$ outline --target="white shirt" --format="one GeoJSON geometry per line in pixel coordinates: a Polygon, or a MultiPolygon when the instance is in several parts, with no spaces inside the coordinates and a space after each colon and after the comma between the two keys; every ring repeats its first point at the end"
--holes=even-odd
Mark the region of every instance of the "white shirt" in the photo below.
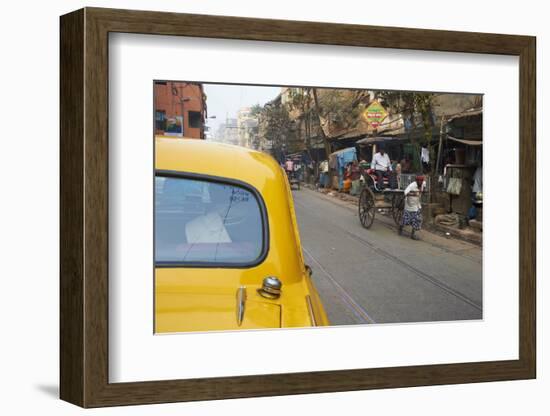
{"type": "Polygon", "coordinates": [[[421,161],[427,163],[429,163],[429,152],[428,148],[422,147],[421,150],[421,161]]]}
{"type": "Polygon", "coordinates": [[[474,183],[472,187],[472,191],[475,193],[482,192],[482,167],[477,167],[473,177],[474,183]]]}
{"type": "Polygon", "coordinates": [[[380,152],[377,152],[374,156],[372,161],[371,164],[371,168],[376,170],[387,171],[387,170],[391,171],[391,162],[389,157],[387,153],[386,154],[385,152],[383,156],[380,152]]]}
{"type": "MultiPolygon", "coordinates": [[[[404,192],[405,198],[405,204],[404,208],[408,211],[417,212],[420,208],[421,210],[420,194],[416,196],[408,195],[411,192],[418,192],[419,190],[417,183],[414,181],[408,185],[404,192]]],[[[425,182],[423,182],[421,187],[423,192],[425,188],[425,182]]]]}

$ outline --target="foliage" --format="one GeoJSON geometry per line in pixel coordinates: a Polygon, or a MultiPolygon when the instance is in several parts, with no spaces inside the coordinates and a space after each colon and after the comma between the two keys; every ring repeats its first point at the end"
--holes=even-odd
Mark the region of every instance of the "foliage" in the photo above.
{"type": "MultiPolygon", "coordinates": [[[[427,147],[433,161],[432,137],[433,133],[432,104],[435,95],[433,93],[394,91],[382,91],[377,94],[384,102],[385,106],[395,113],[400,113],[404,120],[408,120],[411,125],[411,129],[414,130],[419,127],[423,129],[424,143],[421,144],[427,147]]],[[[420,153],[420,144],[413,135],[411,138],[411,144],[414,148],[413,157],[413,162],[415,169],[421,170],[420,153]]]]}
{"type": "Polygon", "coordinates": [[[356,127],[361,120],[361,115],[365,109],[368,101],[369,95],[366,90],[327,89],[326,89],[318,89],[317,92],[319,104],[319,108],[320,116],[328,120],[333,125],[339,129],[352,128],[356,127]]]}
{"type": "Polygon", "coordinates": [[[262,112],[263,108],[258,102],[251,107],[250,115],[252,116],[256,116],[260,114],[262,112]]]}
{"type": "Polygon", "coordinates": [[[384,105],[394,113],[401,113],[404,119],[410,121],[412,128],[421,127],[424,129],[424,137],[427,144],[431,144],[433,123],[432,118],[432,105],[434,94],[431,93],[396,91],[382,91],[377,94],[384,101],[384,105]],[[419,118],[421,121],[421,126],[418,125],[419,118]]]}
{"type": "Polygon", "coordinates": [[[264,106],[261,115],[263,127],[263,135],[266,140],[271,142],[275,157],[285,153],[293,152],[295,149],[295,129],[293,121],[289,118],[288,108],[279,103],[264,106]]]}
{"type": "Polygon", "coordinates": [[[310,151],[311,145],[312,130],[320,130],[319,120],[316,114],[313,97],[313,89],[309,87],[302,87],[300,88],[291,88],[287,90],[288,98],[287,104],[289,113],[298,122],[297,131],[298,138],[303,144],[303,146],[308,153],[310,151]]]}
{"type": "Polygon", "coordinates": [[[287,89],[289,110],[299,123],[299,130],[306,149],[310,149],[310,137],[323,137],[326,153],[332,153],[330,139],[321,126],[327,123],[331,127],[339,130],[353,128],[357,126],[361,119],[361,115],[369,96],[368,92],[364,90],[350,90],[304,87],[287,89]]]}
{"type": "Polygon", "coordinates": [[[312,97],[312,88],[306,87],[301,88],[291,88],[287,90],[289,100],[287,104],[290,111],[299,111],[299,118],[305,118],[306,115],[311,111],[312,107],[313,98],[312,97]]]}

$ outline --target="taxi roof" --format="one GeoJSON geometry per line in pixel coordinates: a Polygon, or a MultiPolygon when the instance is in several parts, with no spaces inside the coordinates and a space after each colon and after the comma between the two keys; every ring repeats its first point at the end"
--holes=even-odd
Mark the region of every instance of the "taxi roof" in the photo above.
{"type": "Polygon", "coordinates": [[[207,175],[238,180],[251,184],[261,191],[270,180],[284,180],[282,169],[272,156],[266,153],[239,146],[199,139],[164,137],[158,135],[155,139],[155,169],[207,175]]]}

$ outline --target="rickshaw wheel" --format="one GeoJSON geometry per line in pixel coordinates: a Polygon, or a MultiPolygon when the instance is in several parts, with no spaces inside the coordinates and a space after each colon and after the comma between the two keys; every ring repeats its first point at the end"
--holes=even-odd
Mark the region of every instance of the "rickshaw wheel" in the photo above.
{"type": "Polygon", "coordinates": [[[376,184],[372,176],[366,174],[364,175],[365,181],[365,187],[367,187],[371,189],[372,190],[376,190],[376,184]]]}
{"type": "Polygon", "coordinates": [[[402,219],[404,207],[404,196],[400,195],[395,195],[395,196],[392,202],[392,214],[394,221],[396,225],[400,225],[402,219]]]}
{"type": "Polygon", "coordinates": [[[373,192],[369,187],[365,187],[362,191],[359,198],[359,218],[361,223],[363,227],[369,229],[372,225],[375,215],[375,197],[373,192]]]}

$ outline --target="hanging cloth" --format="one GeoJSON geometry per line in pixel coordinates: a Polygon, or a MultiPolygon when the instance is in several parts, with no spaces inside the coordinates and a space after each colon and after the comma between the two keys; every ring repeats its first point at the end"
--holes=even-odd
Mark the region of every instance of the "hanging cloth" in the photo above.
{"type": "Polygon", "coordinates": [[[462,178],[461,171],[457,169],[451,169],[451,176],[448,183],[446,192],[453,195],[460,195],[462,186],[462,178]]]}
{"type": "Polygon", "coordinates": [[[429,163],[430,159],[429,154],[429,149],[424,147],[422,147],[421,150],[421,161],[424,163],[429,163]]]}

